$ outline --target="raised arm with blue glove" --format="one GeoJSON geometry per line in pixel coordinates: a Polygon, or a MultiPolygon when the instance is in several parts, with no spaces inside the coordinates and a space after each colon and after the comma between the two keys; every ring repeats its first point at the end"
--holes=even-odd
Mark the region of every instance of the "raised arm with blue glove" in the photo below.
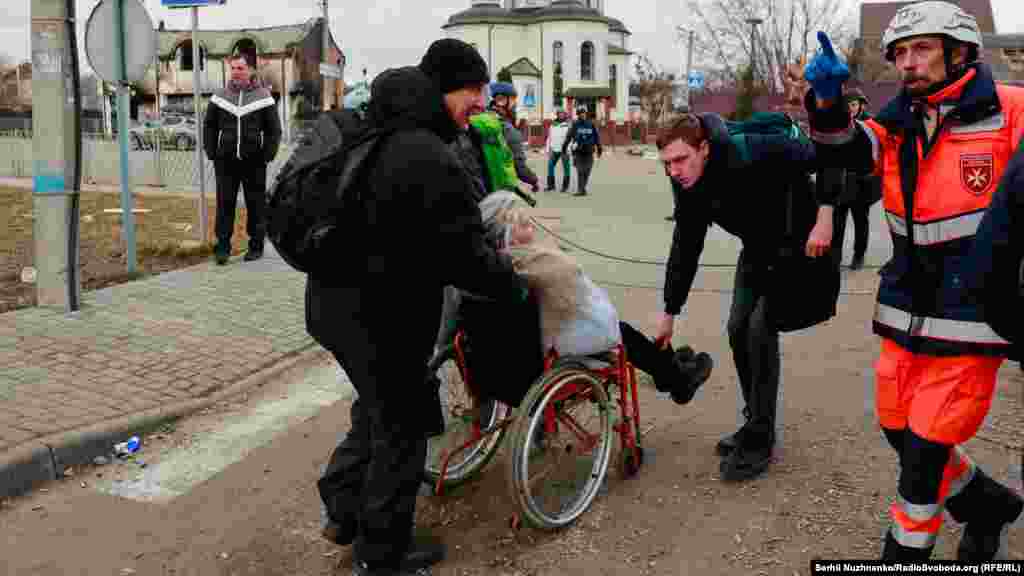
{"type": "Polygon", "coordinates": [[[816,96],[820,108],[826,108],[839,99],[842,93],[842,86],[850,77],[849,69],[846,63],[842,61],[835,51],[831,41],[825,32],[819,31],[817,35],[821,48],[805,69],[805,78],[810,84],[816,96]]]}

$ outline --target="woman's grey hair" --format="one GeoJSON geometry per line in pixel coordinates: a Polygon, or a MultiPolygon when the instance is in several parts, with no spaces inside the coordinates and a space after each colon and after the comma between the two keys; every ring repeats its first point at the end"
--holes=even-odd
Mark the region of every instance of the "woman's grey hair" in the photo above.
{"type": "Polygon", "coordinates": [[[525,216],[521,210],[524,203],[516,194],[506,191],[499,191],[489,195],[479,202],[479,206],[487,240],[498,250],[508,246],[512,225],[522,220],[525,216]]]}

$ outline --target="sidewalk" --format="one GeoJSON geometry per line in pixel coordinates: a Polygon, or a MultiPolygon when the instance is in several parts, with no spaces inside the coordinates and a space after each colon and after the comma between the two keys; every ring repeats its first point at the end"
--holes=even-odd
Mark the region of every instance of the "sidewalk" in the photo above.
{"type": "Polygon", "coordinates": [[[268,245],[265,259],[247,264],[236,258],[226,268],[206,264],[84,294],[82,310],[69,314],[59,310],[31,308],[0,315],[0,497],[16,494],[63,473],[66,468],[110,453],[112,444],[124,440],[131,433],[199,409],[227,391],[253,386],[296,361],[296,355],[316,353],[319,349],[304,330],[304,276],[290,268],[268,245]]]}

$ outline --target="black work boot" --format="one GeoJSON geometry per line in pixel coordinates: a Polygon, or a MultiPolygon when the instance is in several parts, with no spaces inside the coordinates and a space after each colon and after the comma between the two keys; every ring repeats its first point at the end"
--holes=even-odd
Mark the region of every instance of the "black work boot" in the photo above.
{"type": "Polygon", "coordinates": [[[714,363],[710,355],[704,352],[688,356],[681,350],[674,355],[672,364],[678,374],[676,385],[671,388],[672,400],[681,405],[689,403],[697,391],[709,378],[712,372],[714,363]]]}
{"type": "Polygon", "coordinates": [[[357,576],[429,576],[431,572],[429,567],[444,560],[446,553],[446,548],[442,543],[418,537],[410,541],[410,546],[403,558],[398,568],[378,568],[372,567],[355,557],[353,574],[357,576]]]}
{"type": "Polygon", "coordinates": [[[722,458],[726,457],[742,442],[742,438],[746,424],[751,418],[751,411],[745,406],[742,412],[745,420],[744,425],[734,433],[721,439],[716,445],[716,454],[722,458]]]}
{"type": "Polygon", "coordinates": [[[1005,557],[1005,533],[1008,526],[1016,520],[1024,509],[1024,499],[1013,490],[993,480],[980,469],[976,469],[974,476],[959,494],[947,500],[946,507],[953,519],[966,523],[957,551],[957,559],[961,561],[974,562],[985,562],[1005,557]]]}
{"type": "Polygon", "coordinates": [[[737,446],[726,456],[722,460],[720,464],[720,473],[723,481],[730,482],[735,482],[753,478],[764,472],[770,464],[775,440],[773,427],[770,423],[754,420],[750,420],[744,427],[737,446]]]}
{"type": "Polygon", "coordinates": [[[248,250],[243,259],[244,261],[249,262],[258,260],[262,258],[264,246],[262,240],[257,242],[251,242],[248,250]]]}

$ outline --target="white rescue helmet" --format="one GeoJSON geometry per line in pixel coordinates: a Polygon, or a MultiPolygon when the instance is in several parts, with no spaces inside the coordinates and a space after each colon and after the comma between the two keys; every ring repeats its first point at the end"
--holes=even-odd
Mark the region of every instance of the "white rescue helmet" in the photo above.
{"type": "Polygon", "coordinates": [[[905,6],[899,10],[890,22],[883,35],[882,46],[887,61],[893,61],[893,45],[900,40],[912,37],[926,35],[938,35],[975,46],[975,59],[983,47],[982,35],[975,17],[954,4],[939,0],[926,0],[905,6]]]}

